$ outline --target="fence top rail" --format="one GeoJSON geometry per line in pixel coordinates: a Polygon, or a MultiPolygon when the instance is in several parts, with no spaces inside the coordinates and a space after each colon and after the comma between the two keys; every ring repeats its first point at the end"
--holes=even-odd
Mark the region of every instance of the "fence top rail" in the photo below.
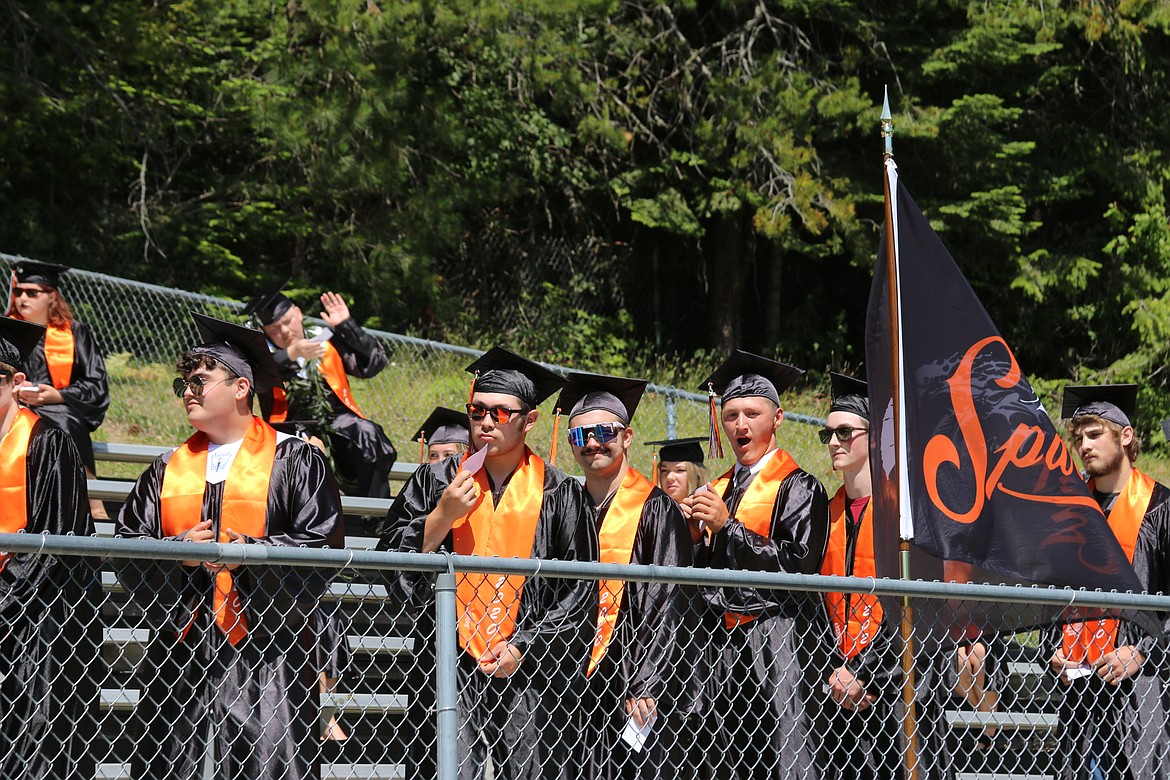
{"type": "Polygon", "coordinates": [[[281,547],[258,544],[193,544],[175,541],[0,533],[0,549],[8,552],[136,559],[197,560],[223,564],[276,565],[432,572],[471,572],[597,580],[614,579],[643,582],[662,581],[697,586],[740,587],[821,592],[858,591],[881,595],[941,599],[991,601],[1026,604],[1162,611],[1170,611],[1170,596],[1077,590],[1065,588],[985,585],[775,573],[555,560],[489,558],[443,553],[411,553],[281,547]]]}

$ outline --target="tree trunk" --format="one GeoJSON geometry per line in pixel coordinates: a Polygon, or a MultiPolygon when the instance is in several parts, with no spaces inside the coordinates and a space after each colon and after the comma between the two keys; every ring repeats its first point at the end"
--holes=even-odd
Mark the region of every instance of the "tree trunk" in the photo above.
{"type": "Polygon", "coordinates": [[[709,322],[709,344],[726,353],[735,347],[739,341],[741,320],[740,311],[748,265],[745,261],[744,232],[744,215],[740,213],[722,215],[714,221],[707,233],[706,253],[710,259],[711,277],[711,312],[709,322]]]}

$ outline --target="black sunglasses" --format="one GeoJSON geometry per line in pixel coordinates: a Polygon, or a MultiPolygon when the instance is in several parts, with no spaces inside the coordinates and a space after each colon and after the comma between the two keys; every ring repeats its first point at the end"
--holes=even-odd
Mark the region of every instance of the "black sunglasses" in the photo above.
{"type": "Polygon", "coordinates": [[[828,444],[835,434],[840,443],[846,443],[856,435],[866,433],[868,429],[857,428],[849,426],[840,426],[836,428],[827,428],[821,429],[817,432],[818,437],[822,444],[828,444]]]}
{"type": "Polygon", "coordinates": [[[221,382],[232,381],[238,377],[230,377],[223,379],[208,382],[202,376],[194,376],[189,379],[177,378],[173,380],[172,388],[176,397],[182,398],[187,388],[189,387],[194,397],[201,397],[206,389],[221,382]]]}
{"type": "Polygon", "coordinates": [[[523,415],[527,413],[523,410],[517,409],[511,409],[504,407],[496,407],[492,408],[481,406],[476,404],[468,403],[465,408],[469,417],[472,421],[482,421],[486,416],[491,415],[495,422],[500,425],[506,424],[516,415],[523,415]]]}

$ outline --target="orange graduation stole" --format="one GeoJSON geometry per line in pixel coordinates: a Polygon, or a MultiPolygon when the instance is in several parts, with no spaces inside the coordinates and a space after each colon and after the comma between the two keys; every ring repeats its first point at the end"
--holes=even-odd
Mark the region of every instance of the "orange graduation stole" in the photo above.
{"type": "MultiPolygon", "coordinates": [[[[28,521],[27,486],[27,452],[33,428],[39,418],[35,413],[20,406],[11,426],[0,444],[0,503],[5,509],[0,515],[0,532],[15,533],[25,529],[28,521]]],[[[0,572],[5,567],[9,553],[0,553],[0,572]]]]}
{"type": "MultiPolygon", "coordinates": [[[[1118,497],[1108,516],[1109,525],[1132,565],[1138,534],[1145,514],[1152,496],[1155,480],[1133,468],[1123,490],[1118,497]]],[[[1105,619],[1066,624],[1063,629],[1062,642],[1062,651],[1069,661],[1080,664],[1093,664],[1106,654],[1114,651],[1118,626],[1117,619],[1105,619]]]]}
{"type": "MultiPolygon", "coordinates": [[[[277,438],[276,430],[254,416],[250,428],[232,464],[225,484],[220,517],[220,542],[228,542],[224,527],[230,523],[232,530],[249,537],[261,537],[265,533],[269,483],[274,463],[277,438]]],[[[173,453],[165,469],[160,499],[162,532],[165,537],[175,537],[185,532],[202,520],[209,441],[204,433],[198,431],[173,453]]],[[[234,646],[245,637],[248,629],[238,591],[234,587],[231,573],[225,570],[216,573],[213,603],[216,623],[234,646]]]]}
{"type": "MultiPolygon", "coordinates": [[[[361,418],[368,419],[356,404],[351,391],[341,355],[330,341],[325,341],[324,346],[325,352],[318,365],[320,371],[328,386],[347,408],[361,418]]],[[[268,419],[272,422],[286,422],[288,410],[287,396],[283,388],[277,387],[273,389],[273,407],[268,419]]]]}
{"type": "MultiPolygon", "coordinates": [[[[530,558],[543,499],[545,466],[543,462],[526,445],[524,453],[497,508],[485,470],[481,469],[475,476],[480,498],[470,512],[455,523],[452,530],[454,552],[463,555],[530,558]]],[[[458,631],[460,644],[477,662],[491,646],[513,634],[519,609],[520,594],[525,578],[519,575],[463,573],[457,585],[459,614],[458,631]]]]}
{"type": "MultiPolygon", "coordinates": [[[[627,472],[605,515],[599,534],[600,563],[631,564],[634,541],[644,506],[654,487],[647,479],[631,467],[627,472]]],[[[620,608],[623,600],[625,585],[624,580],[605,580],[600,583],[600,600],[596,631],[587,676],[591,675],[604,657],[612,641],[620,608]]]]}
{"type": "MultiPolygon", "coordinates": [[[[769,538],[774,507],[778,491],[783,480],[800,467],[785,450],[777,449],[775,453],[750,482],[734,512],[734,519],[758,535],[769,538]]],[[[754,620],[757,616],[730,612],[725,612],[725,627],[731,628],[754,620]]],[[[734,467],[712,483],[712,489],[723,498],[730,485],[734,471],[734,467]]]]}
{"type": "Polygon", "coordinates": [[[60,390],[70,384],[73,369],[75,348],[73,332],[69,322],[62,325],[50,325],[45,332],[44,341],[44,352],[53,387],[60,390]]]}
{"type": "MultiPolygon", "coordinates": [[[[820,571],[822,575],[837,576],[876,577],[876,570],[871,512],[872,500],[866,505],[858,522],[858,533],[854,551],[852,572],[847,569],[847,521],[845,489],[841,487],[830,503],[831,523],[826,554],[820,571]]],[[[879,598],[870,594],[825,593],[825,602],[838,642],[838,646],[845,658],[850,659],[861,653],[872,641],[883,618],[883,611],[879,598]]]]}

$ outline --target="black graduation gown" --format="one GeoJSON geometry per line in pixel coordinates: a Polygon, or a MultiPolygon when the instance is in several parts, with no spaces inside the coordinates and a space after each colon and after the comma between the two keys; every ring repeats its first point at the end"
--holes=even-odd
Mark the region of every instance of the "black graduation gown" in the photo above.
{"type": "MultiPolygon", "coordinates": [[[[720,624],[711,648],[717,656],[711,660],[718,685],[711,717],[718,719],[718,746],[713,760],[717,777],[817,778],[813,729],[815,699],[811,649],[816,643],[817,595],[792,591],[743,588],[706,588],[704,594],[713,610],[759,615],[755,620],[729,629],[720,624]]],[[[729,520],[695,563],[721,569],[813,574],[819,571],[828,540],[828,495],[818,479],[798,468],[781,482],[775,499],[769,538],[756,534],[737,521],[729,520]]],[[[732,517],[749,480],[735,497],[729,484],[724,499],[732,517]]]]}
{"type": "MultiPolygon", "coordinates": [[[[887,614],[870,643],[853,658],[846,658],[840,649],[826,604],[822,597],[820,615],[819,687],[814,688],[813,695],[820,698],[820,717],[815,730],[822,744],[819,758],[822,777],[879,778],[902,777],[900,747],[901,720],[899,707],[901,678],[899,651],[901,647],[897,624],[887,614]],[[867,693],[878,698],[868,709],[860,711],[846,710],[835,703],[824,689],[832,672],[843,666],[862,682],[867,693]]],[[[852,576],[860,525],[846,522],[846,571],[833,573],[841,576],[852,576]]]]}
{"type": "MultiPolygon", "coordinates": [[[[379,424],[355,415],[326,385],[334,415],[328,434],[330,452],[337,470],[337,478],[348,493],[377,498],[391,498],[388,475],[397,457],[396,450],[379,424]]],[[[374,377],[388,365],[388,358],[380,342],[349,317],[334,329],[330,341],[340,355],[347,375],[362,379],[374,377]]],[[[286,350],[280,349],[273,353],[284,382],[293,379],[301,370],[300,364],[288,357],[286,350]]],[[[266,420],[271,416],[273,397],[270,391],[260,394],[261,413],[266,420]]],[[[287,420],[299,420],[297,408],[290,406],[287,420]]]]}
{"type": "MultiPolygon", "coordinates": [[[[1135,645],[1146,659],[1137,675],[1113,687],[1095,674],[1073,681],[1067,688],[1061,705],[1057,755],[1064,758],[1058,776],[1063,779],[1090,778],[1089,757],[1096,754],[1093,743],[1098,740],[1104,749],[1097,755],[1107,763],[1100,769],[1106,780],[1117,778],[1148,780],[1165,777],[1170,761],[1170,658],[1167,654],[1167,638],[1170,634],[1170,613],[1157,613],[1163,636],[1155,638],[1131,623],[1120,622],[1116,646],[1135,645]]],[[[1157,482],[1138,531],[1133,560],[1133,567],[1146,593],[1159,595],[1170,594],[1170,489],[1157,482]]],[[[1059,629],[1045,632],[1048,658],[1060,647],[1061,635],[1059,629]]]]}
{"type": "MultiPolygon", "coordinates": [[[[15,553],[0,573],[0,712],[0,777],[42,780],[93,780],[96,766],[90,749],[96,735],[98,674],[95,669],[100,659],[101,627],[98,614],[102,598],[95,560],[15,553]]],[[[41,421],[34,426],[27,451],[27,533],[92,535],[95,531],[89,513],[85,479],[75,447],[66,433],[41,421]]]]}
{"type": "MultiPolygon", "coordinates": [[[[319,778],[317,760],[319,699],[317,673],[299,637],[328,583],[327,575],[301,567],[245,566],[232,573],[248,623],[248,635],[234,648],[215,623],[212,607],[213,576],[201,567],[189,568],[176,561],[115,559],[119,579],[143,611],[146,623],[154,630],[141,673],[145,688],[136,713],[141,733],[133,763],[134,778],[201,778],[209,721],[217,727],[214,752],[218,778],[319,778]],[[177,635],[189,624],[191,628],[182,640],[177,635]]],[[[269,486],[265,535],[250,542],[271,546],[344,547],[343,523],[337,486],[320,450],[297,438],[279,440],[269,486]]],[[[159,457],[136,482],[119,515],[116,532],[127,538],[162,538],[159,494],[170,453],[159,457]]],[[[206,487],[203,512],[218,531],[224,482],[206,487]]]]}
{"type": "MultiPolygon", "coordinates": [[[[574,772],[569,755],[576,744],[575,724],[596,617],[597,585],[595,581],[537,577],[526,580],[521,592],[515,630],[509,641],[523,651],[525,657],[517,673],[505,680],[484,676],[466,650],[458,649],[457,677],[458,687],[460,778],[482,778],[489,751],[497,778],[566,778],[574,772]]],[[[434,771],[433,668],[433,576],[411,572],[397,572],[388,576],[388,586],[418,618],[414,628],[415,646],[419,652],[408,721],[420,730],[413,741],[411,776],[426,777],[434,771]]],[[[597,537],[581,484],[546,463],[543,500],[533,542],[532,558],[568,560],[597,560],[597,537]]],[[[426,516],[436,507],[441,494],[459,470],[460,455],[418,469],[400,491],[387,515],[387,529],[377,549],[410,552],[421,552],[426,516]]],[[[450,533],[442,544],[448,550],[454,549],[450,533]]]]}
{"type": "MultiPolygon", "coordinates": [[[[690,677],[703,663],[690,642],[699,618],[691,589],[664,582],[649,583],[627,582],[611,644],[588,683],[586,699],[581,711],[584,754],[581,762],[589,778],[635,778],[674,777],[685,751],[681,726],[695,705],[690,677]],[[654,697],[659,715],[643,750],[635,753],[621,738],[629,718],[624,707],[627,698],[654,697]]],[[[657,486],[645,502],[634,539],[630,563],[666,566],[691,566],[692,546],[688,525],[677,504],[657,486]]],[[[610,504],[598,508],[595,525],[600,530],[610,504]]]]}
{"type": "MultiPolygon", "coordinates": [[[[110,402],[107,374],[102,352],[91,330],[83,323],[73,320],[72,327],[74,342],[74,360],[70,384],[60,390],[65,402],[34,407],[34,411],[70,434],[85,466],[92,472],[96,473],[91,433],[101,425],[110,402]]],[[[26,360],[27,383],[52,384],[44,351],[44,338],[26,360]]]]}

